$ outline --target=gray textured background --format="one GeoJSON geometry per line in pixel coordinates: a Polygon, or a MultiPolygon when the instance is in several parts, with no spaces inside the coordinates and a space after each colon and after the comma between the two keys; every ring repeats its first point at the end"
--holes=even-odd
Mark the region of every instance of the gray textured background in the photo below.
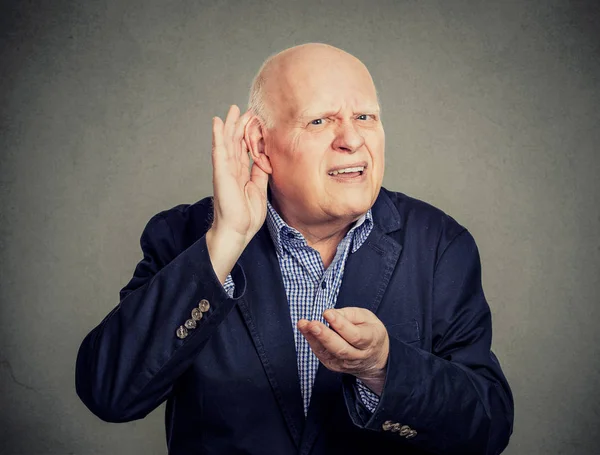
{"type": "Polygon", "coordinates": [[[118,301],[118,290],[127,282],[140,255],[137,239],[152,214],[182,202],[191,202],[211,193],[210,118],[225,113],[229,103],[245,104],[250,81],[263,59],[273,52],[311,40],[338,45],[362,59],[370,69],[381,93],[387,139],[386,187],[419,197],[447,211],[471,230],[480,245],[486,293],[494,314],[494,347],[511,382],[516,402],[515,432],[506,454],[600,454],[600,338],[598,334],[600,281],[600,206],[599,189],[600,99],[599,4],[593,1],[377,1],[229,2],[112,0],[100,2],[36,1],[4,2],[0,8],[1,217],[0,222],[0,453],[5,454],[165,454],[162,407],[140,422],[116,425],[100,422],[79,402],[74,390],[74,362],[80,340],[118,301]]]}

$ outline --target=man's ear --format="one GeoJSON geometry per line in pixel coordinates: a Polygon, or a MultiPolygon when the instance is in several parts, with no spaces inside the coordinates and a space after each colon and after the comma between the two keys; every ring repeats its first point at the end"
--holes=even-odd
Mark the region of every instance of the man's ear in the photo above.
{"type": "Polygon", "coordinates": [[[244,135],[244,139],[254,162],[263,171],[268,174],[272,174],[272,168],[269,157],[265,152],[264,126],[257,116],[253,116],[246,125],[244,135]]]}

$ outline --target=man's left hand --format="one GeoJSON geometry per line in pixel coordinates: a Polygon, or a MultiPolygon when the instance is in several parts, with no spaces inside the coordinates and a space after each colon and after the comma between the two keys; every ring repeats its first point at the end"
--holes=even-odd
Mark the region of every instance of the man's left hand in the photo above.
{"type": "Polygon", "coordinates": [[[328,309],[323,313],[325,320],[329,323],[330,328],[318,321],[308,321],[302,318],[298,323],[298,328],[309,343],[311,348],[319,360],[329,369],[336,372],[351,374],[358,378],[376,394],[381,395],[385,379],[385,374],[389,350],[389,338],[385,326],[372,312],[363,308],[348,307],[339,309],[328,309]]]}

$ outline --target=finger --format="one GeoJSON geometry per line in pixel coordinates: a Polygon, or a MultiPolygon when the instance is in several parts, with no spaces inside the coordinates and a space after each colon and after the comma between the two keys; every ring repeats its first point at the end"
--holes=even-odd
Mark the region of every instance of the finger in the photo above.
{"type": "Polygon", "coordinates": [[[349,359],[357,359],[362,358],[362,352],[353,347],[335,332],[318,321],[312,321],[307,324],[297,326],[312,347],[313,343],[320,351],[318,352],[313,348],[315,354],[322,355],[328,353],[335,358],[340,360],[349,359]]]}
{"type": "Polygon", "coordinates": [[[363,349],[369,346],[372,340],[372,332],[367,325],[356,325],[349,321],[339,310],[329,309],[324,312],[324,316],[332,329],[336,332],[346,341],[357,349],[363,349]]]}
{"type": "Polygon", "coordinates": [[[240,111],[238,105],[232,105],[229,110],[225,121],[224,130],[224,140],[227,141],[232,139],[232,136],[235,129],[236,123],[239,117],[240,111]]]}
{"type": "Polygon", "coordinates": [[[250,180],[263,192],[266,192],[268,183],[268,174],[261,169],[256,163],[252,163],[251,174],[250,180]]]}
{"type": "Polygon", "coordinates": [[[213,149],[223,146],[223,121],[218,117],[213,117],[212,121],[213,137],[213,149]]]}
{"type": "MultiPolygon", "coordinates": [[[[240,117],[237,123],[233,138],[232,139],[232,145],[235,147],[240,146],[239,153],[239,157],[245,162],[249,162],[249,158],[248,153],[249,149],[246,142],[244,135],[246,126],[249,121],[251,117],[247,111],[243,116],[240,117]]],[[[233,149],[237,151],[237,148],[233,149]]]]}
{"type": "Polygon", "coordinates": [[[315,338],[308,339],[309,346],[317,358],[324,366],[333,371],[342,373],[355,374],[361,371],[361,367],[364,363],[364,359],[360,358],[342,359],[338,357],[325,348],[319,340],[315,338]]]}
{"type": "Polygon", "coordinates": [[[363,324],[379,320],[372,312],[363,308],[357,307],[343,307],[336,310],[349,321],[353,324],[363,324]]]}
{"type": "Polygon", "coordinates": [[[315,354],[320,361],[325,362],[334,357],[329,353],[314,334],[312,334],[308,328],[308,321],[304,321],[306,327],[301,328],[301,323],[299,320],[298,326],[300,330],[303,335],[307,340],[311,349],[315,354]]]}
{"type": "Polygon", "coordinates": [[[251,111],[246,111],[237,121],[233,138],[235,142],[241,141],[245,131],[246,126],[253,115],[251,111]]]}

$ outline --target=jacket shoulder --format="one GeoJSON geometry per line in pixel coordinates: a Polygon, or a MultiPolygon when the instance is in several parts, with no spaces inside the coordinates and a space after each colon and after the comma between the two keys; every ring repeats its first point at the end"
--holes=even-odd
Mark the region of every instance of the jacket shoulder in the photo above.
{"type": "Polygon", "coordinates": [[[171,241],[175,249],[181,251],[185,249],[192,244],[206,233],[212,224],[212,216],[213,212],[212,197],[206,197],[192,204],[181,204],[160,212],[153,216],[149,222],[146,231],[153,224],[159,222],[165,222],[169,229],[171,234],[171,241]]]}
{"type": "Polygon", "coordinates": [[[405,235],[428,234],[428,237],[438,237],[439,247],[443,248],[466,229],[451,216],[440,209],[426,202],[407,195],[403,193],[391,191],[383,188],[381,189],[389,199],[397,210],[402,221],[402,228],[405,232],[405,235]]]}

